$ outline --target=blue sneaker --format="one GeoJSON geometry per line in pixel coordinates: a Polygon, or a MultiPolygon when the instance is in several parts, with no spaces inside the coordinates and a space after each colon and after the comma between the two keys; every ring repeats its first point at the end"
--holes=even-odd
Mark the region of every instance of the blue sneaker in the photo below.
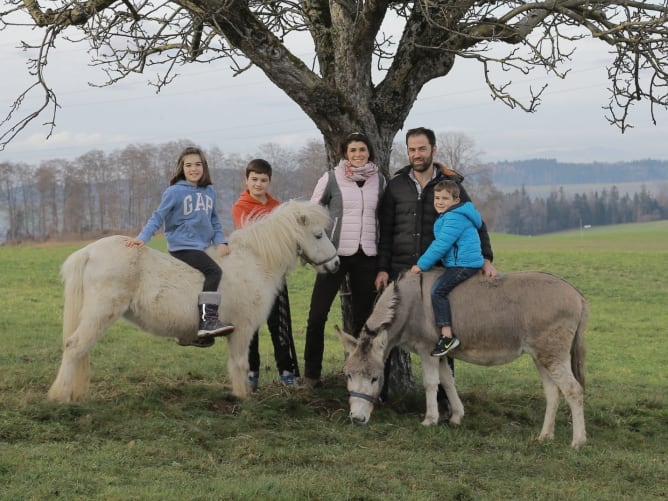
{"type": "Polygon", "coordinates": [[[257,391],[258,390],[259,382],[259,374],[256,373],[252,371],[251,370],[248,374],[248,381],[250,388],[253,393],[257,391]]]}
{"type": "Polygon", "coordinates": [[[294,374],[290,372],[286,371],[281,375],[280,376],[280,382],[285,386],[294,386],[296,383],[294,374]]]}

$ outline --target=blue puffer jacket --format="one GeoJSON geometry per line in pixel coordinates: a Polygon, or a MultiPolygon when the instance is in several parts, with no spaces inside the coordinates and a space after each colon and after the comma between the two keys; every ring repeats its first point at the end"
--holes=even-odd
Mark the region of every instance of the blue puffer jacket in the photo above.
{"type": "Polygon", "coordinates": [[[471,202],[464,202],[453,206],[439,216],[434,225],[434,233],[435,239],[418,261],[417,265],[424,271],[428,270],[440,261],[447,267],[463,267],[478,268],[482,267],[484,259],[481,250],[481,245],[478,230],[482,223],[481,215],[471,202]]]}

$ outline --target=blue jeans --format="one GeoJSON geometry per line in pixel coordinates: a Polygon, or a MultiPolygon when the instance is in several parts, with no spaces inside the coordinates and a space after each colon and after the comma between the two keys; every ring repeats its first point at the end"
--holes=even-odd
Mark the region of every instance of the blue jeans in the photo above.
{"type": "Polygon", "coordinates": [[[457,267],[447,267],[443,273],[435,282],[432,288],[431,294],[432,304],[436,325],[440,328],[446,326],[451,326],[451,312],[448,294],[459,284],[472,276],[479,271],[479,268],[457,267]]]}

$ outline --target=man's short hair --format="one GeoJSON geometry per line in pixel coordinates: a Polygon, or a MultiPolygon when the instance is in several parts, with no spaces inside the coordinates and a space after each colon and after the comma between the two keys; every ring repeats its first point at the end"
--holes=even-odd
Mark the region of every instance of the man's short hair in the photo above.
{"type": "Polygon", "coordinates": [[[407,144],[409,137],[423,135],[427,137],[429,142],[431,146],[435,146],[436,140],[435,134],[433,130],[423,127],[419,127],[417,128],[409,129],[406,134],[406,144],[407,144]]]}

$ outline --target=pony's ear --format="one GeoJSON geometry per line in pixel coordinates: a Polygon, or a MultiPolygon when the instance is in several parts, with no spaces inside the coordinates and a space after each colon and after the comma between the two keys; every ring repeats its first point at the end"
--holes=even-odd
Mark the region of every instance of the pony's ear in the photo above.
{"type": "Polygon", "coordinates": [[[342,342],[344,349],[344,354],[346,361],[349,355],[349,354],[353,352],[357,346],[359,340],[352,336],[342,331],[337,324],[334,327],[336,333],[342,342]]]}
{"type": "Polygon", "coordinates": [[[308,217],[304,214],[298,214],[296,217],[297,223],[301,225],[302,226],[307,226],[308,222],[308,217]]]}

